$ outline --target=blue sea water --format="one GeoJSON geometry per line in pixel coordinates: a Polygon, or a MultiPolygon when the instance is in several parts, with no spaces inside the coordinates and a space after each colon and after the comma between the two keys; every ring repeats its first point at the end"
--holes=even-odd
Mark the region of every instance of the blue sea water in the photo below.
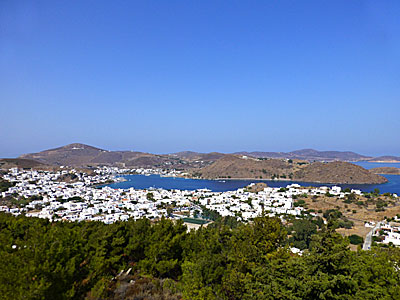
{"type": "MultiPolygon", "coordinates": [[[[143,176],[145,175],[123,175],[126,181],[114,183],[107,185],[112,188],[128,189],[132,187],[138,189],[158,188],[167,189],[190,190],[202,189],[206,188],[215,192],[221,192],[235,190],[246,186],[251,183],[264,182],[271,187],[285,187],[290,184],[295,183],[299,184],[302,186],[334,186],[331,184],[324,184],[290,181],[256,180],[216,180],[192,179],[169,177],[161,177],[157,175],[143,176]]],[[[369,192],[377,188],[379,189],[381,193],[387,193],[385,192],[400,194],[400,175],[382,175],[390,181],[388,183],[376,185],[338,185],[344,188],[350,187],[348,188],[358,189],[365,192],[369,192]]],[[[357,162],[356,164],[368,169],[378,166],[391,166],[400,167],[400,163],[394,164],[375,163],[357,162]]]]}

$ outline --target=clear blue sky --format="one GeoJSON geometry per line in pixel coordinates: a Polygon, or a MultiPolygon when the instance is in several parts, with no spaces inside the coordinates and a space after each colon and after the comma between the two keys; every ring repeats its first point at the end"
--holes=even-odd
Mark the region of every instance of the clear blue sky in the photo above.
{"type": "Polygon", "coordinates": [[[369,155],[400,154],[400,1],[215,1],[23,1],[1,0],[0,6],[0,157],[12,157],[28,152],[34,152],[74,142],[81,142],[111,150],[133,150],[161,153],[185,150],[233,152],[242,150],[287,151],[303,148],[315,148],[321,150],[350,150],[369,155]]]}

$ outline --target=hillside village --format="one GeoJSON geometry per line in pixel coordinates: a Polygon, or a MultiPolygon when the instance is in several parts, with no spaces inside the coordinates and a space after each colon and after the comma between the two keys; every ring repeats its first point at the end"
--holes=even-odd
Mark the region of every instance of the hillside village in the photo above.
{"type": "Polygon", "coordinates": [[[260,215],[264,210],[274,214],[287,214],[300,215],[302,208],[293,208],[293,195],[305,192],[298,185],[291,185],[287,191],[281,191],[275,188],[267,188],[256,194],[242,189],[221,193],[212,192],[208,190],[189,191],[156,189],[138,190],[131,188],[127,190],[115,189],[106,186],[100,187],[94,186],[103,183],[121,179],[115,175],[134,171],[139,174],[160,174],[164,176],[177,174],[173,172],[165,173],[153,170],[139,169],[132,170],[104,167],[96,170],[96,175],[90,176],[84,173],[80,173],[75,170],[54,172],[46,171],[25,170],[14,168],[2,177],[15,185],[0,195],[4,198],[12,196],[31,200],[23,206],[24,201],[13,203],[12,207],[1,205],[0,210],[17,215],[24,213],[28,216],[32,216],[54,220],[82,221],[86,220],[101,221],[109,223],[130,218],[138,219],[144,217],[156,219],[162,216],[176,218],[184,211],[188,215],[193,217],[201,212],[201,206],[216,211],[222,216],[237,216],[241,219],[246,220],[260,215]],[[76,182],[64,182],[57,179],[68,174],[73,174],[76,182]],[[167,207],[173,208],[172,212],[167,212],[167,207]]]}
{"type": "MultiPolygon", "coordinates": [[[[15,168],[11,169],[1,177],[13,185],[1,193],[0,211],[17,215],[24,214],[30,217],[46,218],[52,221],[100,221],[107,224],[130,219],[150,218],[155,220],[162,217],[177,219],[181,218],[206,219],[204,210],[217,212],[222,217],[231,216],[240,221],[247,221],[263,214],[274,216],[290,215],[296,217],[308,214],[317,217],[318,213],[309,211],[302,205],[298,205],[295,200],[301,197],[314,197],[322,195],[328,195],[343,199],[350,194],[363,195],[359,190],[344,191],[338,186],[329,187],[305,188],[295,184],[289,185],[285,188],[264,187],[256,192],[252,191],[253,183],[248,187],[226,192],[214,192],[204,189],[192,191],[186,190],[145,189],[113,189],[103,184],[123,180],[120,175],[131,173],[146,175],[153,174],[164,176],[180,176],[181,172],[173,170],[166,171],[151,169],[121,169],[114,167],[102,167],[94,170],[93,175],[89,175],[73,169],[60,169],[59,171],[27,170],[15,168]],[[4,199],[13,199],[8,202],[4,199]]],[[[371,234],[378,237],[380,232],[383,237],[373,239],[377,241],[400,245],[400,228],[388,224],[381,229],[381,223],[376,224],[372,222],[366,222],[365,227],[372,227],[371,234]]]]}

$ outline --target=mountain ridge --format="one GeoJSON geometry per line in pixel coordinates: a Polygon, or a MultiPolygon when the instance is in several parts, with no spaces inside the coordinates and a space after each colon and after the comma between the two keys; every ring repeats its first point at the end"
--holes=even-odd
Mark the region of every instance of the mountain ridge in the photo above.
{"type": "Polygon", "coordinates": [[[298,160],[311,162],[316,161],[324,162],[337,161],[343,161],[347,162],[362,161],[400,161],[400,157],[392,156],[384,156],[375,158],[348,151],[320,151],[313,149],[302,149],[289,152],[264,152],[260,151],[227,153],[213,152],[207,153],[203,153],[192,151],[184,151],[167,154],[155,154],[137,151],[112,151],[80,143],[74,143],[54,148],[35,153],[22,154],[18,159],[28,159],[49,165],[62,166],[60,165],[82,167],[104,165],[133,168],[142,167],[148,168],[183,169],[202,168],[212,164],[223,157],[231,155],[236,155],[264,159],[271,158],[275,159],[298,160]]]}
{"type": "Polygon", "coordinates": [[[367,160],[373,157],[366,156],[350,151],[320,151],[313,149],[302,149],[289,152],[265,152],[259,151],[247,152],[243,151],[234,153],[235,154],[254,156],[260,158],[274,158],[297,159],[301,159],[311,161],[333,161],[337,160],[346,161],[362,161],[367,160]]]}

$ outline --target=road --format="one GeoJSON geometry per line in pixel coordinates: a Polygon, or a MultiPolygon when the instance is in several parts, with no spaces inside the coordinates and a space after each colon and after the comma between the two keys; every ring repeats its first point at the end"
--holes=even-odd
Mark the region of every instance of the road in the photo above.
{"type": "Polygon", "coordinates": [[[375,227],[371,229],[371,230],[366,236],[363,246],[362,250],[370,250],[372,242],[372,236],[374,232],[380,228],[381,222],[378,222],[375,226],[375,227]]]}

